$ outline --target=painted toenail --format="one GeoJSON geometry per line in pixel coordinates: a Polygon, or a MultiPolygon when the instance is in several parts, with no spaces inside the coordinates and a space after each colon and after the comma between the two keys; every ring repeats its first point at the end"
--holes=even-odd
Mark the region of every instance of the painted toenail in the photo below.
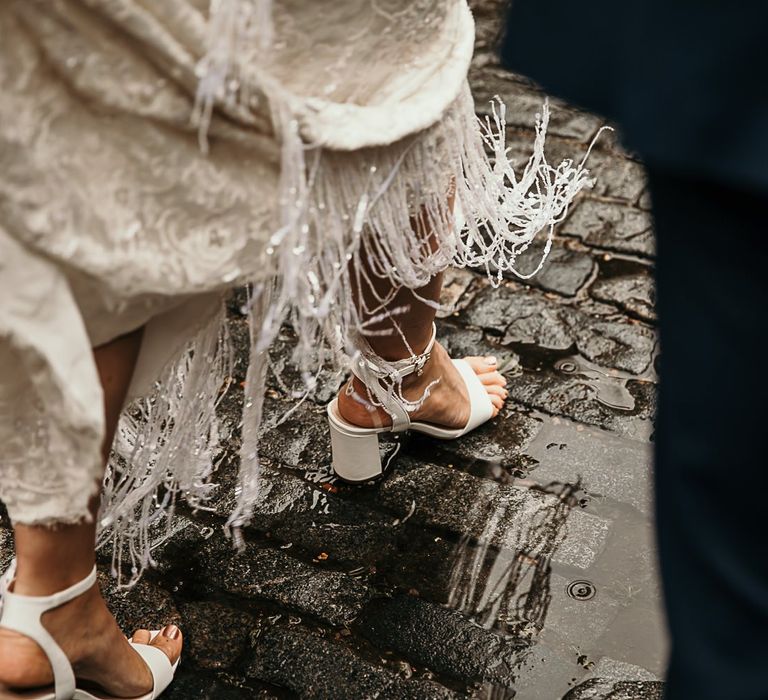
{"type": "Polygon", "coordinates": [[[174,640],[178,638],[180,634],[179,628],[176,625],[170,624],[163,629],[162,634],[165,637],[171,640],[174,640]]]}
{"type": "Polygon", "coordinates": [[[485,358],[486,364],[491,365],[496,365],[497,361],[496,357],[492,356],[489,356],[485,358]]]}

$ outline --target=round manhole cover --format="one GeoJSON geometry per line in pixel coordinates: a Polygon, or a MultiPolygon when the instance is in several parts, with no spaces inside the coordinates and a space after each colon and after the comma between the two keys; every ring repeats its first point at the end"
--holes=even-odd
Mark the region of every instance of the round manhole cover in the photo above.
{"type": "Polygon", "coordinates": [[[592,599],[596,594],[596,589],[593,583],[585,580],[576,580],[568,584],[567,589],[568,595],[574,599],[584,601],[592,599]]]}

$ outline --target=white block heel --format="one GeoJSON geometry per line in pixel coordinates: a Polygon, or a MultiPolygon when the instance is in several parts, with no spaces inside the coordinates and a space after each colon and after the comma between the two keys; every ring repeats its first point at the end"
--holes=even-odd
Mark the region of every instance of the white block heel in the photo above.
{"type": "Polygon", "coordinates": [[[452,361],[465,383],[470,401],[470,416],[464,428],[451,429],[423,422],[411,422],[409,412],[409,407],[399,393],[383,386],[381,380],[398,381],[414,372],[420,374],[429,358],[435,342],[436,329],[433,324],[432,338],[423,353],[392,363],[387,363],[370,353],[366,353],[353,368],[353,372],[367,387],[376,405],[384,409],[392,419],[392,426],[377,428],[362,428],[348,422],[339,414],[337,398],[329,404],[327,410],[331,434],[332,462],[334,472],[341,480],[353,483],[363,483],[381,476],[396,452],[388,457],[386,464],[382,465],[379,443],[379,436],[385,433],[399,434],[409,430],[420,432],[442,440],[451,440],[462,436],[490,419],[493,414],[493,405],[485,387],[467,362],[463,360],[452,361]]]}
{"type": "Polygon", "coordinates": [[[346,422],[339,416],[335,399],[327,408],[330,429],[333,470],[338,477],[344,481],[352,483],[363,483],[374,479],[383,473],[379,444],[379,434],[382,430],[360,428],[346,422]]]}
{"type": "MultiPolygon", "coordinates": [[[[49,688],[22,692],[20,696],[28,700],[118,700],[112,696],[102,692],[85,690],[79,687],[69,660],[66,655],[44,627],[41,619],[45,613],[67,603],[86,592],[95,585],[97,576],[95,567],[87,577],[64,591],[48,596],[28,596],[12,593],[15,573],[15,559],[8,571],[0,580],[0,592],[2,596],[0,611],[0,627],[20,633],[36,642],[48,658],[54,677],[54,685],[49,688]]],[[[166,654],[161,649],[145,644],[131,643],[132,647],[142,658],[149,669],[153,679],[153,690],[133,700],[154,700],[165,690],[172,680],[179,661],[172,665],[166,654]]],[[[152,640],[160,632],[151,632],[152,640]]]]}

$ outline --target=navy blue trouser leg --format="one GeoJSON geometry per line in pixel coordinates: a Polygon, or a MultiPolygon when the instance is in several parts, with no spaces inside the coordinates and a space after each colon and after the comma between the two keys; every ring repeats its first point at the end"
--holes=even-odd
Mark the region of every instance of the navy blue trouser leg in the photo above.
{"type": "Polygon", "coordinates": [[[650,168],[650,181],[658,243],[657,286],[661,341],[661,389],[656,438],[656,499],[659,552],[672,641],[667,700],[768,700],[768,398],[768,197],[676,177],[650,168]]]}

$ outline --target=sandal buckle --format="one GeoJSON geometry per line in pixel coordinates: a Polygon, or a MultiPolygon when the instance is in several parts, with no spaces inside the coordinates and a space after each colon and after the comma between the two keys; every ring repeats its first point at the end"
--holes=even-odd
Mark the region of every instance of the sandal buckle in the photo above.
{"type": "Polygon", "coordinates": [[[428,352],[415,358],[414,365],[417,376],[422,376],[424,367],[429,360],[432,353],[428,352]]]}

